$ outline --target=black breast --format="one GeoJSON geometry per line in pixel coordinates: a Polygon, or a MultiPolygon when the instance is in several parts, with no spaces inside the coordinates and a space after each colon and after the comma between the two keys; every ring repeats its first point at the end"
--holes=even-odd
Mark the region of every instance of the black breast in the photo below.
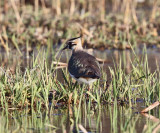
{"type": "Polygon", "coordinates": [[[77,51],[73,53],[69,61],[68,68],[68,69],[70,73],[71,74],[76,78],[84,77],[85,78],[95,78],[99,79],[101,75],[100,68],[99,64],[95,57],[83,51],[77,51]]]}

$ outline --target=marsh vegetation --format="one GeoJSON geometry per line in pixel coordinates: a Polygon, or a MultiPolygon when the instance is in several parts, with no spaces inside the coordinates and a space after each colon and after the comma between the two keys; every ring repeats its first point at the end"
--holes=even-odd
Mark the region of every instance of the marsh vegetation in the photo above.
{"type": "Polygon", "coordinates": [[[0,4],[0,62],[0,107],[1,111],[0,116],[0,132],[96,132],[102,132],[109,131],[114,133],[119,132],[155,132],[159,131],[160,123],[159,107],[155,108],[147,114],[140,114],[141,110],[160,99],[160,72],[159,68],[160,64],[159,46],[160,42],[160,2],[157,0],[151,1],[147,0],[141,3],[137,1],[125,0],[120,1],[110,0],[95,0],[87,1],[83,0],[79,1],[73,0],[55,0],[51,1],[47,0],[37,0],[33,1],[29,0],[10,0],[12,1],[3,0],[0,4]],[[59,54],[59,52],[68,38],[83,35],[83,43],[85,48],[93,48],[87,51],[101,59],[102,76],[100,80],[95,83],[89,92],[87,85],[76,85],[69,75],[67,69],[67,63],[70,56],[70,51],[59,54]],[[69,105],[68,101],[71,101],[69,105]]]}

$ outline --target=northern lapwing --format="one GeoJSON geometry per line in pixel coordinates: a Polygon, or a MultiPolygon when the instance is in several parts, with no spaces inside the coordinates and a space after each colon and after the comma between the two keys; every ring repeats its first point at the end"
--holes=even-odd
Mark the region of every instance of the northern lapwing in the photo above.
{"type": "Polygon", "coordinates": [[[101,77],[101,71],[99,63],[94,56],[90,55],[89,53],[85,52],[82,46],[82,44],[81,37],[78,37],[70,39],[66,42],[66,46],[61,50],[70,49],[72,50],[72,54],[69,61],[68,65],[68,69],[71,76],[73,78],[77,81],[81,83],[89,84],[90,85],[94,82],[101,77]]]}

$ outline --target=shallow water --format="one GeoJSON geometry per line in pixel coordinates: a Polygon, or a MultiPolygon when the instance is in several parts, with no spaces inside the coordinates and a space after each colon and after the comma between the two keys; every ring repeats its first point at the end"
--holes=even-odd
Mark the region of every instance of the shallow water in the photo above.
{"type": "MultiPolygon", "coordinates": [[[[96,104],[90,105],[88,103],[84,103],[80,109],[79,116],[77,116],[78,107],[76,105],[69,107],[65,105],[61,105],[51,106],[51,112],[45,112],[45,110],[39,112],[29,109],[18,110],[10,108],[8,112],[4,109],[1,109],[0,118],[0,132],[35,132],[33,133],[42,132],[82,132],[81,125],[86,130],[93,133],[98,132],[104,133],[109,132],[125,132],[134,131],[139,133],[143,131],[143,132],[150,131],[152,127],[155,127],[159,124],[160,112],[159,108],[155,108],[151,113],[149,117],[147,114],[140,114],[139,112],[145,107],[144,103],[142,99],[137,99],[137,103],[133,104],[130,108],[128,105],[122,106],[115,103],[111,105],[105,104],[100,107],[96,104]]],[[[130,73],[131,69],[131,59],[132,61],[136,58],[134,54],[129,50],[124,51],[112,50],[99,51],[97,50],[89,50],[87,51],[99,58],[103,59],[107,62],[101,64],[102,67],[106,72],[109,78],[110,73],[108,67],[113,67],[115,63],[118,66],[121,58],[123,67],[125,69],[126,73],[130,73]]],[[[13,51],[13,53],[8,56],[4,53],[1,53],[0,58],[0,76],[6,70],[7,70],[15,74],[17,66],[20,66],[21,70],[25,72],[25,67],[32,67],[32,53],[30,57],[24,56],[19,56],[19,53],[13,51]]],[[[148,61],[151,72],[154,72],[159,65],[160,67],[160,54],[158,49],[148,49],[147,52],[148,61]]],[[[61,62],[67,62],[71,53],[67,51],[62,54],[61,62]]],[[[142,50],[137,50],[135,55],[139,58],[143,58],[143,54],[142,50]]],[[[52,64],[51,63],[53,59],[52,54],[48,54],[45,59],[48,59],[48,64],[52,64]]],[[[63,78],[61,74],[61,69],[58,69],[57,72],[59,81],[63,82],[63,78]]],[[[38,54],[35,52],[35,56],[38,54]]]]}
{"type": "Polygon", "coordinates": [[[69,110],[68,107],[62,106],[57,106],[56,110],[53,106],[51,111],[47,112],[43,111],[38,113],[33,110],[27,111],[29,110],[19,110],[9,111],[9,117],[6,117],[6,113],[5,113],[1,110],[0,117],[0,131],[3,132],[5,131],[10,132],[32,132],[36,133],[41,132],[55,132],[59,133],[64,132],[82,132],[82,128],[78,127],[81,125],[87,132],[92,133],[97,133],[116,132],[121,133],[130,131],[139,133],[146,130],[149,131],[151,127],[149,126],[154,126],[158,124],[160,120],[158,118],[160,117],[159,112],[159,108],[154,109],[154,111],[152,111],[150,115],[146,114],[139,114],[138,111],[140,111],[143,107],[143,103],[138,103],[132,107],[124,106],[117,106],[116,104],[110,105],[103,105],[99,108],[97,104],[90,106],[86,103],[84,103],[81,107],[79,114],[79,118],[77,115],[78,107],[76,106],[71,106],[69,110]],[[78,119],[77,123],[76,119],[78,119]]]}

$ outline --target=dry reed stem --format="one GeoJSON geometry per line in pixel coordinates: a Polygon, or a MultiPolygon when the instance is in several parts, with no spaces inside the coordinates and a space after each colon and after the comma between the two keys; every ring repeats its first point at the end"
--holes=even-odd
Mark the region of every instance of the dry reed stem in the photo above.
{"type": "Polygon", "coordinates": [[[70,92],[68,101],[69,109],[69,115],[73,115],[72,109],[70,105],[72,100],[73,93],[71,93],[70,92]]]}
{"type": "Polygon", "coordinates": [[[67,63],[59,62],[53,61],[53,64],[63,66],[67,66],[67,63]]]}
{"type": "Polygon", "coordinates": [[[112,11],[114,12],[118,11],[118,7],[120,6],[120,0],[112,0],[112,4],[113,2],[112,7],[112,11]]]}
{"type": "Polygon", "coordinates": [[[100,18],[103,23],[105,20],[105,0],[100,0],[99,4],[100,2],[100,7],[98,8],[102,9],[100,11],[100,17],[102,18],[100,18]]]}
{"type": "Polygon", "coordinates": [[[56,0],[56,9],[57,15],[61,15],[61,1],[60,0],[56,0]]]}
{"type": "Polygon", "coordinates": [[[127,0],[126,3],[126,5],[124,15],[124,23],[126,26],[126,32],[127,38],[130,38],[129,29],[130,19],[131,11],[130,12],[131,5],[131,0],[127,0]]]}
{"type": "Polygon", "coordinates": [[[11,4],[15,13],[17,21],[18,22],[21,24],[22,24],[22,21],[19,13],[17,7],[15,3],[15,0],[11,0],[11,4]]]}
{"type": "Polygon", "coordinates": [[[75,10],[75,0],[70,0],[71,4],[70,9],[70,16],[72,16],[75,10]]]}
{"type": "Polygon", "coordinates": [[[5,50],[6,50],[7,54],[9,54],[9,50],[8,45],[7,47],[1,35],[0,33],[0,41],[5,50]]]}
{"type": "Polygon", "coordinates": [[[127,24],[128,27],[130,16],[130,0],[128,0],[124,3],[126,3],[125,6],[124,19],[124,24],[127,24]]]}
{"type": "Polygon", "coordinates": [[[39,8],[39,0],[35,0],[34,5],[35,3],[35,15],[37,16],[39,8]]]}
{"type": "Polygon", "coordinates": [[[44,13],[47,14],[47,8],[46,10],[45,0],[41,0],[42,5],[44,13]]]}
{"type": "Polygon", "coordinates": [[[20,108],[9,107],[8,110],[16,110],[20,108]]]}
{"type": "Polygon", "coordinates": [[[115,36],[114,41],[115,45],[114,43],[115,46],[118,42],[118,35],[119,31],[118,27],[118,23],[116,23],[115,30],[115,36]]]}
{"type": "Polygon", "coordinates": [[[145,131],[147,128],[147,124],[145,124],[142,131],[145,131]]]}
{"type": "MultiPolygon", "coordinates": [[[[154,116],[150,115],[146,113],[141,113],[142,115],[149,119],[153,122],[156,123],[160,122],[160,119],[159,119],[154,116]]],[[[153,131],[152,133],[157,133],[157,132],[160,128],[160,123],[153,131]]],[[[147,125],[145,123],[143,130],[143,131],[147,130],[147,125]]]]}
{"type": "Polygon", "coordinates": [[[68,67],[66,66],[59,66],[55,67],[55,69],[60,69],[68,67]]]}
{"type": "Polygon", "coordinates": [[[152,133],[158,133],[159,130],[160,132],[160,123],[153,131],[152,133]]]}
{"type": "Polygon", "coordinates": [[[129,51],[126,51],[126,72],[129,74],[131,72],[132,68],[130,63],[131,57],[130,59],[131,56],[129,51]]]}
{"type": "Polygon", "coordinates": [[[107,61],[107,60],[99,58],[96,58],[96,60],[100,63],[106,63],[107,61]]]}
{"type": "Polygon", "coordinates": [[[88,7],[89,5],[89,12],[92,13],[93,7],[93,2],[94,1],[90,0],[88,7]]]}
{"type": "Polygon", "coordinates": [[[146,35],[147,25],[147,23],[145,19],[142,21],[142,34],[145,35],[146,35]]]}
{"type": "Polygon", "coordinates": [[[8,6],[9,8],[8,4],[8,0],[4,0],[4,5],[3,9],[4,7],[4,12],[7,13],[8,11],[8,6]]]}
{"type": "Polygon", "coordinates": [[[8,37],[7,33],[6,28],[5,26],[2,26],[2,30],[4,39],[7,41],[8,44],[8,37]]]}
{"type": "Polygon", "coordinates": [[[146,108],[141,111],[141,113],[146,113],[156,107],[160,104],[159,101],[157,101],[155,102],[146,108]]]}
{"type": "Polygon", "coordinates": [[[138,19],[136,14],[136,10],[134,9],[136,9],[136,5],[137,5],[135,1],[133,1],[132,4],[132,10],[131,10],[134,23],[137,25],[139,24],[138,19]]]}
{"type": "Polygon", "coordinates": [[[70,103],[67,104],[69,104],[68,107],[69,115],[72,116],[73,116],[73,113],[70,103]]]}
{"type": "Polygon", "coordinates": [[[152,121],[156,123],[156,122],[160,122],[160,119],[159,119],[152,115],[150,115],[146,113],[141,113],[141,114],[152,121]]]}
{"type": "Polygon", "coordinates": [[[17,25],[17,30],[18,34],[20,30],[20,27],[23,23],[21,18],[19,12],[15,3],[15,0],[11,0],[11,4],[15,13],[18,24],[17,25]]]}
{"type": "MultiPolygon", "coordinates": [[[[54,66],[55,65],[59,65],[55,68],[57,69],[67,67],[69,65],[66,63],[53,61],[54,66]]],[[[100,63],[106,63],[107,61],[107,60],[99,58],[96,58],[96,60],[100,63]]]]}
{"type": "Polygon", "coordinates": [[[91,33],[85,28],[80,24],[78,22],[77,24],[80,28],[82,30],[82,34],[83,33],[87,35],[91,38],[93,37],[92,33],[91,33]]]}
{"type": "Polygon", "coordinates": [[[88,133],[86,129],[80,124],[78,124],[78,126],[83,133],[88,133]]]}
{"type": "Polygon", "coordinates": [[[150,19],[150,22],[153,22],[155,20],[157,7],[158,3],[158,0],[154,0],[153,7],[150,19]]]}

